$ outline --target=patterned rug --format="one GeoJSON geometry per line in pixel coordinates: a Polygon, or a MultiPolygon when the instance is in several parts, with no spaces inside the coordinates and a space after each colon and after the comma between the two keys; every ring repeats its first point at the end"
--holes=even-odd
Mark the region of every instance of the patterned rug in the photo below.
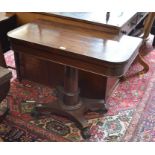
{"type": "MultiPolygon", "coordinates": [[[[109,99],[107,103],[109,110],[107,114],[103,116],[101,115],[99,116],[95,114],[87,114],[86,117],[88,121],[91,126],[91,137],[88,141],[95,141],[93,142],[102,141],[155,141],[155,105],[152,103],[155,99],[155,77],[154,73],[155,65],[155,49],[154,51],[148,43],[143,53],[150,66],[150,69],[148,73],[144,74],[130,78],[125,81],[121,82],[115,90],[109,99]]],[[[8,104],[10,108],[10,113],[4,121],[0,126],[0,136],[6,141],[62,141],[60,142],[69,141],[86,141],[81,137],[79,129],[75,125],[75,124],[63,117],[59,117],[54,115],[48,116],[42,116],[38,120],[31,117],[30,113],[34,105],[34,102],[25,102],[26,100],[47,103],[56,100],[56,94],[54,88],[49,88],[39,84],[27,80],[23,80],[20,84],[16,79],[16,74],[13,70],[13,78],[11,82],[11,88],[7,98],[0,104],[0,109],[4,109],[8,104]]],[[[142,69],[142,67],[136,61],[129,70],[127,76],[131,75],[142,69]]],[[[10,51],[5,54],[6,61],[10,66],[14,66],[13,52],[10,51]]]]}

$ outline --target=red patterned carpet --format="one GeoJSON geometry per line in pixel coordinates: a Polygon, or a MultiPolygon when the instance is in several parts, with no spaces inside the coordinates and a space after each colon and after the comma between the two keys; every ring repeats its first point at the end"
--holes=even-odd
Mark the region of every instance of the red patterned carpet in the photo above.
{"type": "MultiPolygon", "coordinates": [[[[88,118],[91,125],[91,131],[92,137],[88,141],[151,141],[155,141],[155,105],[153,104],[155,100],[155,75],[154,71],[155,67],[155,50],[151,49],[149,43],[144,51],[145,58],[148,62],[150,66],[150,69],[148,73],[133,77],[125,81],[120,83],[119,85],[114,91],[112,95],[109,99],[107,105],[109,109],[108,113],[95,119],[91,119],[91,115],[85,116],[88,118]]],[[[37,120],[30,116],[30,112],[34,104],[27,104],[22,101],[29,100],[34,100],[40,102],[49,102],[56,99],[55,90],[38,84],[30,81],[24,80],[20,84],[16,79],[16,74],[13,70],[14,77],[11,83],[11,88],[8,96],[0,105],[2,110],[7,104],[10,106],[10,113],[4,121],[0,126],[0,136],[4,138],[5,141],[85,141],[80,135],[79,129],[71,122],[65,118],[52,115],[50,117],[44,116],[37,120]]],[[[130,69],[127,74],[127,76],[131,75],[142,69],[142,68],[136,61],[130,69]]],[[[8,65],[14,65],[13,52],[9,51],[5,56],[8,65]]]]}

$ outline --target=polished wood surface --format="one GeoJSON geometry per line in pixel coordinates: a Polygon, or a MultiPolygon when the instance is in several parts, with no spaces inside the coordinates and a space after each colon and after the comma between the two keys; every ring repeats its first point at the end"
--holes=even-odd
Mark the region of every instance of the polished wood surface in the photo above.
{"type": "Polygon", "coordinates": [[[9,15],[14,15],[14,13],[17,17],[18,23],[21,25],[26,23],[31,22],[37,19],[43,19],[56,22],[63,23],[68,25],[77,26],[82,28],[89,29],[95,31],[99,31],[105,35],[113,37],[120,34],[130,34],[139,23],[146,17],[147,13],[145,12],[110,12],[110,15],[107,21],[107,12],[102,11],[104,12],[76,12],[49,12],[45,13],[41,12],[10,12],[6,14],[9,15]]]}
{"type": "MultiPolygon", "coordinates": [[[[87,34],[87,36],[94,36],[101,38],[103,37],[112,40],[118,40],[122,34],[127,33],[127,34],[136,26],[132,24],[134,23],[139,23],[144,19],[145,15],[144,16],[138,15],[137,17],[137,14],[131,18],[126,21],[123,27],[118,27],[113,29],[112,25],[111,27],[102,24],[98,24],[94,22],[93,23],[89,21],[85,20],[80,20],[78,19],[61,16],[54,13],[28,12],[16,12],[10,13],[12,12],[6,14],[9,15],[16,15],[17,19],[17,24],[20,25],[31,22],[37,19],[42,19],[63,24],[70,26],[76,27],[76,29],[80,29],[81,33],[87,34]]],[[[34,57],[30,57],[26,54],[24,53],[20,53],[20,67],[22,78],[24,78],[47,85],[51,87],[55,87],[57,84],[62,83],[63,85],[63,72],[64,68],[62,65],[54,63],[55,62],[48,62],[34,57]]],[[[79,73],[79,85],[81,89],[81,95],[85,97],[97,98],[101,98],[104,99],[108,97],[117,84],[119,79],[115,77],[106,77],[99,75],[80,70],[79,73]],[[90,90],[92,91],[87,91],[90,90]]],[[[110,18],[112,17],[111,15],[110,18]]]]}
{"type": "MultiPolygon", "coordinates": [[[[19,46],[31,46],[32,43],[37,45],[36,49],[38,49],[37,53],[38,57],[44,57],[44,59],[51,59],[52,56],[52,62],[54,62],[65,65],[70,65],[76,68],[86,71],[107,76],[120,76],[124,74],[127,70],[132,61],[130,63],[130,59],[134,59],[138,53],[133,53],[133,51],[137,50],[141,44],[141,39],[133,37],[124,36],[115,41],[106,39],[100,36],[99,37],[90,35],[80,29],[71,26],[67,26],[63,24],[40,20],[40,21],[25,25],[12,31],[8,33],[8,36],[16,40],[20,41],[19,46]],[[39,49],[44,47],[48,48],[53,48],[53,50],[43,55],[39,53],[39,49]],[[103,67],[108,67],[107,71],[103,67]],[[88,64],[93,64],[91,66],[88,64]]],[[[29,54],[29,51],[25,52],[29,54]]],[[[25,51],[24,49],[21,51],[25,51]]]]}
{"type": "Polygon", "coordinates": [[[137,12],[119,12],[117,11],[109,12],[108,18],[107,16],[107,12],[102,11],[104,12],[52,12],[47,14],[53,14],[64,17],[65,18],[67,17],[79,20],[81,20],[94,23],[95,24],[102,24],[112,26],[118,27],[122,27],[126,22],[127,21],[131,19],[136,13],[137,12]]]}
{"type": "Polygon", "coordinates": [[[102,33],[107,36],[112,38],[117,36],[115,35],[119,33],[119,29],[115,27],[109,27],[111,28],[101,25],[103,24],[94,24],[90,22],[81,21],[73,19],[68,18],[64,18],[64,16],[59,16],[54,14],[48,13],[44,13],[24,12],[15,12],[17,13],[12,12],[11,14],[11,12],[6,14],[9,16],[16,15],[17,17],[17,23],[20,25],[26,24],[27,23],[32,22],[38,19],[44,19],[50,21],[57,22],[63,24],[70,25],[82,28],[91,30],[98,33],[102,33]]]}

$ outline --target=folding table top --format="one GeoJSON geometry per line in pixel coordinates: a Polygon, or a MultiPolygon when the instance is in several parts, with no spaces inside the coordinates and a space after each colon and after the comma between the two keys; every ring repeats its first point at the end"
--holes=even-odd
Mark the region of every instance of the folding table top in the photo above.
{"type": "MultiPolygon", "coordinates": [[[[113,70],[114,74],[110,71],[107,76],[114,75],[119,76],[124,73],[126,66],[130,65],[137,55],[138,53],[138,49],[142,42],[142,39],[134,37],[124,35],[116,40],[112,40],[103,36],[99,33],[94,33],[89,30],[78,28],[80,27],[71,26],[54,22],[47,21],[43,20],[38,20],[38,21],[26,24],[14,30],[9,32],[8,35],[11,40],[15,40],[19,43],[23,45],[23,43],[26,45],[32,45],[39,49],[42,47],[45,52],[45,49],[54,49],[49,52],[55,56],[59,56],[63,56],[68,59],[71,59],[78,63],[84,63],[80,69],[89,70],[87,71],[96,72],[99,74],[103,74],[104,70],[105,69],[99,70],[96,67],[96,71],[92,67],[88,68],[85,66],[91,64],[99,67],[103,66],[103,68],[107,66],[113,70]],[[114,70],[118,66],[119,70],[117,74],[114,70]],[[124,70],[119,69],[121,68],[124,70]]],[[[71,65],[74,67],[80,68],[78,64],[71,61],[60,60],[53,60],[66,65],[71,65]]],[[[53,57],[51,57],[52,62],[53,57]]]]}

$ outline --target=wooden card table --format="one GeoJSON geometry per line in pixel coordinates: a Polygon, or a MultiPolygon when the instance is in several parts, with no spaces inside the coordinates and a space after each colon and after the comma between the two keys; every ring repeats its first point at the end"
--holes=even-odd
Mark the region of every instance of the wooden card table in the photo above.
{"type": "MultiPolygon", "coordinates": [[[[74,27],[79,27],[84,34],[86,32],[93,36],[102,37],[113,40],[121,35],[127,34],[132,36],[132,32],[135,32],[135,27],[140,27],[148,13],[146,12],[118,12],[120,11],[105,12],[104,10],[100,12],[10,12],[6,14],[9,16],[16,15],[18,25],[21,25],[25,24],[30,23],[38,19],[42,19],[63,24],[74,27]]],[[[30,57],[25,53],[20,53],[20,64],[21,78],[25,79],[49,86],[50,87],[55,87],[59,84],[63,85],[63,80],[64,66],[54,62],[46,61],[42,59],[39,59],[35,57],[30,57]]],[[[79,80],[80,94],[82,97],[102,99],[106,100],[110,96],[112,92],[116,87],[119,82],[119,78],[115,77],[106,77],[81,70],[79,70],[79,80]]]]}
{"type": "Polygon", "coordinates": [[[18,77],[20,77],[20,63],[19,61],[20,53],[26,53],[30,57],[34,57],[48,61],[51,61],[65,66],[64,75],[64,88],[60,87],[59,90],[61,95],[55,103],[51,103],[45,106],[42,104],[38,104],[34,110],[40,113],[41,112],[50,111],[50,112],[61,115],[66,116],[70,119],[76,121],[80,128],[85,139],[89,137],[89,127],[87,121],[84,117],[84,114],[89,111],[93,111],[105,113],[106,111],[105,104],[105,100],[93,100],[80,97],[80,89],[78,86],[78,70],[82,70],[95,74],[112,77],[119,77],[125,74],[132,63],[138,54],[138,50],[142,42],[140,38],[131,37],[127,36],[123,36],[117,40],[112,40],[105,38],[101,35],[96,33],[94,36],[85,30],[81,29],[78,27],[73,27],[68,25],[42,20],[38,20],[38,21],[27,24],[20,27],[8,33],[8,36],[11,42],[12,48],[15,52],[15,60],[17,68],[18,77]]]}

